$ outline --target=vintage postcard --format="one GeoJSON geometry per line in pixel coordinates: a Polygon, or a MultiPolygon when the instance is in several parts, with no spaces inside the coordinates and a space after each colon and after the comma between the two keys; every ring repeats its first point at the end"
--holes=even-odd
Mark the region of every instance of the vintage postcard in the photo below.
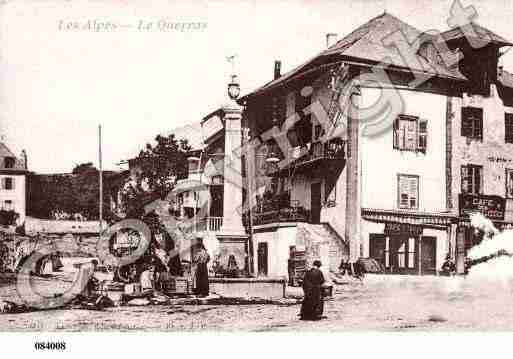
{"type": "MultiPolygon", "coordinates": [[[[468,331],[513,330],[513,89],[513,3],[497,0],[258,1],[4,0],[0,2],[0,331],[7,333],[128,332],[235,332],[468,331]]],[[[66,341],[34,341],[34,351],[66,351],[66,341]]]]}

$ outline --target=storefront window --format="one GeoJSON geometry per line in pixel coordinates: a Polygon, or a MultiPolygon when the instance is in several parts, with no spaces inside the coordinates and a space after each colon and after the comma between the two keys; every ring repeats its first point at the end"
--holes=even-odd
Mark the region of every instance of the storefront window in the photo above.
{"type": "Polygon", "coordinates": [[[406,266],[405,261],[406,263],[406,243],[404,240],[400,245],[397,251],[397,263],[399,268],[405,268],[406,266]]]}
{"type": "Polygon", "coordinates": [[[386,237],[385,244],[385,249],[384,254],[385,252],[385,267],[388,268],[390,267],[390,262],[389,258],[390,250],[390,238],[388,237],[386,237]]]}
{"type": "Polygon", "coordinates": [[[408,267],[410,268],[414,268],[415,266],[415,238],[410,237],[408,243],[408,267]]]}

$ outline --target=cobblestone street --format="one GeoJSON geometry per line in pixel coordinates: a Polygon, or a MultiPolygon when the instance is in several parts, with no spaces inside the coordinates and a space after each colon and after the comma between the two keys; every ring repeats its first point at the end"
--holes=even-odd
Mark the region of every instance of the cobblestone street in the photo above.
{"type": "MultiPolygon", "coordinates": [[[[3,330],[31,331],[131,330],[169,330],[173,331],[194,330],[252,331],[299,330],[385,330],[400,331],[421,330],[480,329],[513,330],[513,310],[510,305],[513,295],[509,283],[478,283],[468,278],[451,278],[428,276],[421,277],[407,276],[374,276],[368,275],[363,283],[351,281],[346,284],[336,286],[333,299],[326,302],[325,309],[326,319],[318,322],[305,322],[297,320],[299,305],[171,305],[111,308],[103,311],[83,310],[53,310],[14,314],[0,314],[0,326],[3,330]]],[[[12,281],[2,286],[0,299],[15,300],[15,288],[12,281]]],[[[59,280],[61,289],[68,285],[61,279],[39,279],[38,287],[51,286],[55,289],[55,282],[59,280]]],[[[288,292],[298,293],[295,287],[288,292]]]]}

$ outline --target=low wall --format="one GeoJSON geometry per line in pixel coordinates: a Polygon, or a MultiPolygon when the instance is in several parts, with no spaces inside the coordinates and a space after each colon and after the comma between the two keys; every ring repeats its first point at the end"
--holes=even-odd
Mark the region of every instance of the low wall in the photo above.
{"type": "Polygon", "coordinates": [[[210,288],[210,292],[214,293],[223,297],[234,297],[232,298],[243,297],[273,299],[285,298],[286,278],[209,278],[210,288]]]}
{"type": "MultiPolygon", "coordinates": [[[[49,220],[30,217],[26,217],[25,224],[25,231],[28,233],[42,233],[65,234],[69,233],[76,234],[83,233],[94,234],[99,232],[99,221],[85,221],[63,220],[49,220]]],[[[103,229],[107,228],[107,223],[103,220],[103,229]]]]}

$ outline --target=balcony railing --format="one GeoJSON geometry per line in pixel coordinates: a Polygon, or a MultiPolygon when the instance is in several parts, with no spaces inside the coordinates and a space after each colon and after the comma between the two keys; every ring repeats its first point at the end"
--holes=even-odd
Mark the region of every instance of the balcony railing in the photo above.
{"type": "Polygon", "coordinates": [[[207,230],[212,232],[216,232],[220,230],[222,226],[223,221],[223,217],[208,217],[206,218],[206,222],[208,225],[207,230]]]}
{"type": "Polygon", "coordinates": [[[217,232],[221,229],[223,222],[223,217],[206,217],[201,219],[197,219],[195,224],[193,220],[188,220],[188,225],[184,228],[185,232],[189,233],[196,232],[217,232]]]}
{"type": "Polygon", "coordinates": [[[332,165],[344,165],[345,155],[345,141],[338,138],[325,142],[316,142],[312,143],[309,150],[306,154],[294,161],[288,166],[280,170],[276,168],[269,168],[266,173],[269,176],[286,176],[289,172],[288,170],[293,166],[297,171],[306,170],[321,165],[326,161],[330,161],[332,165]]]}
{"type": "Polygon", "coordinates": [[[301,164],[313,161],[326,159],[327,160],[332,160],[341,159],[345,158],[345,141],[341,140],[333,140],[328,142],[316,142],[311,144],[310,150],[308,154],[298,159],[296,165],[301,165],[301,164]]]}
{"type": "MultiPolygon", "coordinates": [[[[288,193],[280,194],[272,198],[265,199],[257,198],[257,204],[252,211],[253,217],[253,225],[261,225],[273,223],[294,222],[306,222],[309,220],[310,214],[305,208],[299,205],[299,201],[288,199],[288,193]]],[[[247,226],[247,215],[242,218],[247,226]]]]}

